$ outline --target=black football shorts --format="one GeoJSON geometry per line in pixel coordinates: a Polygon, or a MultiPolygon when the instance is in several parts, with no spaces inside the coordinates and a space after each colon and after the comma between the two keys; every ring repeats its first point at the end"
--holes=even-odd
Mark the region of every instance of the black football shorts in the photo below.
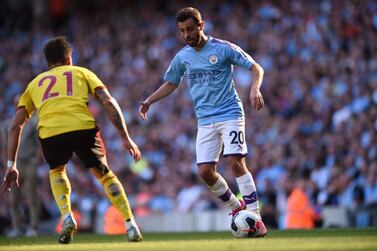
{"type": "Polygon", "coordinates": [[[69,161],[74,152],[80,160],[84,163],[85,168],[94,168],[101,173],[108,173],[109,170],[106,159],[106,151],[101,137],[99,128],[95,128],[93,129],[73,131],[42,139],[40,139],[44,156],[51,169],[53,169],[59,166],[64,165],[69,161]]]}

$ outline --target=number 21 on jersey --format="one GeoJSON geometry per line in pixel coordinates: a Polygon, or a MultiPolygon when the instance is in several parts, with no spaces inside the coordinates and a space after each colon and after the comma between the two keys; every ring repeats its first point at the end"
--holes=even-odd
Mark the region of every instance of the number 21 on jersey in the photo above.
{"type": "MultiPolygon", "coordinates": [[[[42,102],[50,98],[57,97],[61,94],[58,92],[51,92],[52,88],[53,88],[57,81],[57,77],[53,75],[49,75],[44,77],[38,82],[38,87],[42,87],[46,83],[47,87],[42,97],[42,102]]],[[[71,70],[63,73],[65,77],[66,83],[66,95],[68,96],[72,96],[73,94],[73,79],[71,70]]]]}

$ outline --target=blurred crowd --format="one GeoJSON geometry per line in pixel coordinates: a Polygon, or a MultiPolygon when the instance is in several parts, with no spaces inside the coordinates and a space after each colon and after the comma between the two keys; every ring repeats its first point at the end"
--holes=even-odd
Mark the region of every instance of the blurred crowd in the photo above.
{"type": "MultiPolygon", "coordinates": [[[[249,149],[248,164],[256,183],[263,214],[272,227],[285,227],[278,215],[285,215],[289,193],[297,183],[305,192],[316,211],[327,205],[338,205],[353,211],[363,208],[377,208],[377,2],[372,0],[356,1],[328,0],[314,1],[221,1],[147,1],[71,1],[67,0],[33,1],[5,1],[0,12],[0,121],[4,121],[14,114],[13,100],[33,77],[46,69],[42,51],[45,40],[57,35],[66,35],[74,47],[74,63],[94,71],[107,86],[122,107],[131,134],[141,149],[144,158],[136,164],[124,149],[116,131],[95,100],[91,100],[89,105],[101,128],[109,163],[124,185],[135,213],[139,216],[217,209],[222,207],[221,203],[210,193],[196,174],[195,148],[196,121],[187,85],[182,84],[174,95],[153,105],[147,122],[138,117],[138,108],[141,101],[161,84],[164,73],[175,53],[184,45],[176,29],[175,14],[180,8],[190,5],[199,8],[206,23],[206,34],[233,42],[249,53],[265,70],[262,92],[266,105],[262,111],[253,111],[247,101],[252,77],[248,71],[236,67],[234,76],[237,89],[244,103],[246,118],[246,137],[249,149]]],[[[76,160],[69,163],[68,174],[73,188],[72,197],[75,207],[82,215],[82,226],[93,230],[95,215],[104,215],[109,205],[99,184],[76,160]]],[[[41,160],[38,169],[38,192],[42,207],[41,220],[57,218],[58,212],[49,189],[48,168],[41,160]]],[[[218,167],[233,190],[237,192],[237,185],[224,158],[218,167]]],[[[0,220],[9,224],[8,201],[3,193],[0,205],[0,220]]],[[[1,164],[7,162],[1,152],[1,164]]],[[[4,168],[0,168],[0,175],[4,175],[4,168]]]]}

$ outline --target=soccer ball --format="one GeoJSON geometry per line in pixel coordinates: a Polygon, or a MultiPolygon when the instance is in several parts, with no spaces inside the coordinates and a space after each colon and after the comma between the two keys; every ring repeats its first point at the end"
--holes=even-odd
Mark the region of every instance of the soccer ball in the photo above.
{"type": "Polygon", "coordinates": [[[257,231],[256,224],[258,220],[258,218],[256,214],[250,211],[246,210],[241,210],[232,218],[231,225],[232,234],[236,237],[239,238],[246,238],[253,237],[257,231]]]}

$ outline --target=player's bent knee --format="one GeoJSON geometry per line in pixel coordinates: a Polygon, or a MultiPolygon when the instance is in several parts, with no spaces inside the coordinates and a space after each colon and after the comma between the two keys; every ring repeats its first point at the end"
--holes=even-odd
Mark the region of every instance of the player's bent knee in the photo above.
{"type": "Polygon", "coordinates": [[[199,165],[198,172],[201,177],[206,181],[208,180],[212,180],[217,177],[216,172],[215,166],[209,165],[199,165]]]}
{"type": "Polygon", "coordinates": [[[99,168],[93,167],[91,168],[90,169],[93,174],[94,174],[97,179],[101,179],[106,176],[110,173],[112,173],[111,171],[107,169],[108,170],[97,169],[99,168]]]}
{"type": "Polygon", "coordinates": [[[246,164],[245,159],[244,157],[234,156],[233,156],[229,158],[229,164],[232,170],[233,174],[237,177],[238,177],[248,172],[250,172],[249,171],[246,164]]]}
{"type": "Polygon", "coordinates": [[[227,158],[229,159],[229,163],[231,167],[241,167],[246,166],[245,157],[246,156],[240,155],[231,155],[227,158]]]}
{"type": "Polygon", "coordinates": [[[242,162],[235,160],[234,161],[230,161],[230,163],[229,163],[231,168],[234,169],[243,169],[243,165],[242,162]]]}
{"type": "Polygon", "coordinates": [[[64,165],[56,165],[58,166],[50,167],[50,172],[61,172],[65,171],[66,166],[64,165]]]}

